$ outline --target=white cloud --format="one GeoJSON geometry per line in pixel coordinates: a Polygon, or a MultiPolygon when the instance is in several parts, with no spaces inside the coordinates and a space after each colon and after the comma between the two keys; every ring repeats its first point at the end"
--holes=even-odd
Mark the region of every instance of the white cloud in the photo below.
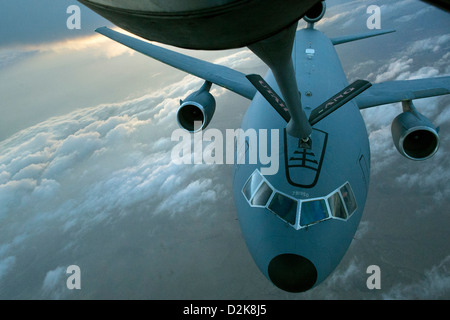
{"type": "Polygon", "coordinates": [[[23,59],[25,59],[31,55],[35,53],[35,51],[25,51],[18,49],[1,49],[0,52],[0,69],[4,68],[20,61],[23,59]]]}
{"type": "Polygon", "coordinates": [[[406,7],[411,7],[411,5],[415,4],[416,1],[412,0],[404,0],[400,1],[390,2],[389,4],[385,4],[381,5],[381,8],[382,12],[387,14],[392,12],[396,13],[404,11],[404,12],[408,11],[403,7],[408,6],[406,7]]]}
{"type": "MultiPolygon", "coordinates": [[[[198,87],[202,81],[189,75],[179,82],[164,89],[131,101],[77,110],[63,116],[55,117],[20,132],[0,143],[0,204],[0,219],[15,217],[21,224],[11,223],[2,227],[5,232],[16,228],[14,232],[25,236],[29,241],[51,225],[54,231],[64,233],[70,243],[101,223],[117,221],[134,212],[134,208],[148,211],[150,215],[165,214],[171,216],[192,213],[197,216],[207,213],[209,205],[215,203],[219,196],[228,194],[220,181],[214,178],[204,178],[216,169],[208,165],[177,165],[171,162],[171,150],[177,143],[170,140],[171,130],[176,129],[175,113],[180,99],[198,87]]],[[[58,268],[48,273],[42,286],[49,293],[62,270],[58,268]]],[[[13,246],[3,246],[4,255],[11,255],[13,246]]],[[[12,265],[12,259],[4,261],[4,267],[12,265]]],[[[49,296],[58,298],[58,294],[49,296]]]]}
{"type": "Polygon", "coordinates": [[[450,291],[450,256],[447,256],[437,265],[426,271],[423,279],[417,282],[409,284],[399,284],[390,289],[388,293],[383,294],[383,299],[435,299],[444,297],[448,298],[448,294],[450,291]]]}
{"type": "Polygon", "coordinates": [[[372,131],[369,135],[371,154],[371,174],[376,175],[384,169],[392,165],[397,157],[398,156],[398,152],[395,148],[392,138],[390,126],[386,126],[377,130],[372,131]]]}
{"type": "Polygon", "coordinates": [[[332,274],[329,280],[327,280],[327,285],[333,287],[338,287],[342,289],[349,288],[353,286],[351,279],[357,277],[361,274],[363,269],[361,265],[354,259],[352,259],[346,268],[341,268],[332,274]]]}
{"type": "Polygon", "coordinates": [[[433,61],[433,65],[417,67],[415,62],[421,54],[430,54],[430,52],[438,53],[444,45],[450,41],[450,34],[445,34],[437,36],[414,41],[400,56],[392,58],[390,60],[387,64],[381,67],[375,72],[368,75],[368,78],[374,79],[376,83],[393,80],[408,80],[440,76],[438,75],[443,75],[449,70],[444,70],[448,65],[448,60],[449,56],[447,52],[438,61],[433,61]]]}
{"type": "Polygon", "coordinates": [[[392,61],[386,66],[381,68],[377,73],[378,74],[375,79],[376,84],[377,83],[395,79],[398,75],[407,71],[411,68],[411,64],[413,63],[413,58],[403,57],[402,58],[392,61]],[[385,71],[380,71],[383,70],[385,71]]]}
{"type": "Polygon", "coordinates": [[[410,186],[419,185],[423,188],[432,188],[437,185],[446,187],[446,188],[440,191],[450,191],[449,187],[446,186],[448,181],[450,181],[450,173],[448,169],[441,165],[433,167],[426,175],[424,172],[405,173],[397,177],[396,180],[399,184],[406,186],[410,186]]]}
{"type": "MultiPolygon", "coordinates": [[[[10,179],[11,175],[9,172],[5,171],[1,171],[0,174],[0,184],[6,184],[9,179],[10,179]]],[[[3,166],[4,168],[4,165],[3,166]]]]}
{"type": "Polygon", "coordinates": [[[156,211],[166,211],[168,210],[173,213],[187,213],[187,208],[191,208],[189,211],[197,216],[205,213],[204,210],[208,204],[213,204],[218,200],[218,196],[224,196],[227,194],[223,192],[218,192],[215,190],[220,190],[220,185],[217,187],[211,179],[207,179],[203,180],[197,180],[192,182],[184,188],[171,195],[171,197],[167,198],[157,207],[156,211]]]}
{"type": "Polygon", "coordinates": [[[448,107],[447,107],[443,109],[436,118],[436,122],[435,120],[436,125],[441,125],[441,124],[450,122],[450,108],[448,107]]]}
{"type": "Polygon", "coordinates": [[[245,50],[240,50],[232,54],[220,58],[215,60],[214,63],[229,67],[233,69],[237,69],[241,67],[250,68],[255,67],[261,64],[260,60],[248,49],[243,49],[245,50]]]}
{"type": "Polygon", "coordinates": [[[400,74],[396,77],[396,80],[408,80],[421,79],[426,78],[435,77],[439,75],[439,70],[433,67],[431,67],[425,66],[427,67],[423,67],[418,70],[414,72],[407,71],[400,74]]]}
{"type": "Polygon", "coordinates": [[[61,299],[66,291],[67,293],[65,274],[66,276],[66,268],[60,266],[56,268],[47,272],[43,281],[42,288],[43,294],[48,297],[52,299],[61,299]]]}
{"type": "Polygon", "coordinates": [[[11,271],[13,267],[16,262],[16,260],[15,256],[10,256],[6,258],[0,260],[0,280],[7,275],[11,271]]]}
{"type": "MultiPolygon", "coordinates": [[[[34,51],[44,52],[61,53],[81,51],[88,51],[92,52],[96,55],[108,58],[113,58],[125,54],[131,55],[135,54],[135,51],[108,38],[102,35],[95,34],[92,35],[57,41],[53,42],[34,45],[27,45],[22,48],[25,52],[36,52],[34,51]]],[[[115,30],[124,34],[130,35],[130,33],[118,28],[112,28],[115,30]]]]}
{"type": "Polygon", "coordinates": [[[35,179],[41,175],[47,164],[43,163],[35,164],[33,163],[23,168],[12,177],[13,180],[19,180],[29,178],[35,179]]]}
{"type": "Polygon", "coordinates": [[[411,55],[423,52],[429,53],[432,52],[437,52],[441,49],[443,45],[450,41],[450,34],[442,34],[444,35],[440,35],[432,37],[414,41],[407,49],[406,52],[407,50],[408,55],[411,55]]]}
{"type": "Polygon", "coordinates": [[[412,20],[414,20],[421,16],[422,15],[433,10],[434,9],[430,6],[428,7],[424,7],[424,8],[413,13],[412,14],[404,15],[394,20],[394,22],[399,23],[406,23],[412,20]]]}
{"type": "Polygon", "coordinates": [[[360,14],[360,11],[367,7],[363,7],[361,6],[356,9],[352,8],[352,10],[348,10],[334,14],[328,14],[321,19],[317,24],[318,29],[319,28],[325,28],[328,26],[339,24],[343,24],[351,20],[354,15],[360,14]]]}
{"type": "Polygon", "coordinates": [[[374,130],[378,130],[383,127],[391,126],[392,121],[396,116],[402,112],[401,105],[397,103],[395,104],[389,104],[380,106],[373,108],[363,109],[362,114],[365,120],[368,131],[371,132],[374,130]]]}
{"type": "Polygon", "coordinates": [[[24,179],[20,180],[11,180],[4,184],[0,185],[0,203],[2,204],[0,207],[0,221],[2,220],[9,214],[10,210],[20,210],[26,199],[29,194],[33,192],[37,184],[36,180],[30,179],[24,179]]]}
{"type": "Polygon", "coordinates": [[[61,184],[54,180],[45,179],[42,179],[39,185],[34,189],[32,194],[32,198],[39,199],[43,200],[41,201],[46,201],[51,200],[52,196],[54,196],[61,186],[59,185],[61,184]]]}
{"type": "Polygon", "coordinates": [[[368,221],[361,221],[359,225],[356,233],[354,237],[356,239],[360,239],[364,238],[365,235],[369,233],[370,227],[370,222],[368,221]]]}
{"type": "MultiPolygon", "coordinates": [[[[170,139],[171,129],[177,128],[173,117],[177,106],[175,102],[179,97],[175,94],[186,94],[174,86],[164,89],[174,94],[165,98],[167,92],[160,92],[127,102],[78,110],[64,116],[54,118],[24,130],[1,143],[0,170],[0,219],[9,223],[2,225],[2,234],[7,235],[11,233],[24,238],[28,243],[50,228],[53,235],[64,234],[66,241],[61,247],[70,248],[87,232],[102,223],[117,221],[134,213],[136,208],[139,212],[147,208],[150,215],[160,214],[187,214],[193,211],[197,216],[206,212],[206,205],[217,199],[217,191],[221,190],[220,181],[202,178],[211,168],[206,166],[188,167],[171,164],[170,153],[174,144],[170,139]],[[171,207],[157,206],[162,203],[176,206],[173,211],[171,207]]],[[[58,299],[65,297],[67,289],[59,285],[65,281],[63,267],[48,271],[41,287],[43,297],[58,299]]],[[[8,276],[17,262],[11,252],[23,252],[25,246],[18,251],[17,244],[3,243],[0,247],[0,277],[8,276]]],[[[183,87],[192,91],[184,82],[183,87]]],[[[191,85],[198,82],[188,80],[191,85]]]]}

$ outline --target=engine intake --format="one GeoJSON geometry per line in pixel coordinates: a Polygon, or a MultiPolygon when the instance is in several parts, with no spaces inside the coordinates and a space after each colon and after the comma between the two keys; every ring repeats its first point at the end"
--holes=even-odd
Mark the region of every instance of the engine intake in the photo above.
{"type": "Polygon", "coordinates": [[[325,14],[326,10],[326,5],[325,1],[321,1],[321,2],[316,3],[312,8],[308,10],[303,18],[306,22],[311,23],[315,23],[322,19],[325,14]]]}
{"type": "Polygon", "coordinates": [[[216,103],[214,98],[209,91],[212,84],[209,82],[205,82],[205,84],[197,91],[189,95],[181,104],[177,112],[177,120],[180,127],[192,133],[200,131],[206,128],[209,124],[215,112],[216,103]]]}
{"type": "Polygon", "coordinates": [[[414,107],[410,104],[411,108],[397,116],[392,123],[391,130],[394,143],[398,151],[404,156],[413,160],[424,160],[433,156],[437,151],[439,147],[439,137],[438,130],[434,128],[433,124],[424,116],[416,111],[414,107]]]}

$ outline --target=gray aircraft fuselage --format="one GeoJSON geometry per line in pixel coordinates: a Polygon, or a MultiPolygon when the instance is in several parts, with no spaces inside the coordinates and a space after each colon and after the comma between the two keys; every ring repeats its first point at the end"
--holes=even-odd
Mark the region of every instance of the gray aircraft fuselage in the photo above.
{"type": "MultiPolygon", "coordinates": [[[[367,130],[359,109],[353,100],[313,126],[311,150],[299,148],[297,139],[291,137],[285,132],[286,122],[268,102],[264,97],[257,93],[243,118],[242,129],[279,129],[279,169],[277,174],[262,176],[259,169],[268,166],[259,162],[255,164],[238,164],[234,165],[233,180],[234,197],[239,221],[248,249],[261,272],[277,286],[285,291],[296,292],[305,291],[321,283],[337,266],[346,252],[355,234],[365,206],[369,182],[370,152],[367,130]],[[288,215],[282,214],[283,210],[292,212],[288,215]],[[348,192],[353,193],[355,198],[349,198],[348,192]],[[345,200],[356,202],[352,204],[345,200]]],[[[321,32],[310,27],[297,31],[293,54],[297,85],[301,93],[302,104],[307,115],[316,107],[348,85],[346,77],[332,42],[321,32]]],[[[275,90],[280,91],[270,69],[264,80],[275,90]]],[[[248,156],[249,149],[238,151],[248,156]]]]}

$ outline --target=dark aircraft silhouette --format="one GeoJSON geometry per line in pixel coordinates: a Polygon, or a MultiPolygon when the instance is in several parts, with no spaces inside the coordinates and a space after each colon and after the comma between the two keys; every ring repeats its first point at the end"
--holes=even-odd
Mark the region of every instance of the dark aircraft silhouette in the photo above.
{"type": "Polygon", "coordinates": [[[250,44],[266,38],[297,22],[311,7],[321,1],[315,0],[283,0],[281,5],[279,0],[139,0],[135,1],[121,0],[77,0],[109,20],[121,28],[148,40],[190,49],[226,49],[244,47],[250,44]]]}

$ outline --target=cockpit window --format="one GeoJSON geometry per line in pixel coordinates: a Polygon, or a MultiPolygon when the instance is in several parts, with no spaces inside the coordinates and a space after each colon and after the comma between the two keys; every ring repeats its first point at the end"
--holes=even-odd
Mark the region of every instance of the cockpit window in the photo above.
{"type": "Polygon", "coordinates": [[[345,204],[347,208],[348,214],[349,216],[355,211],[357,207],[355,198],[349,183],[346,183],[340,190],[345,204]]]}
{"type": "Polygon", "coordinates": [[[331,212],[332,216],[337,218],[346,219],[346,214],[344,206],[338,192],[337,192],[333,194],[328,198],[328,202],[331,212]]]}
{"type": "Polygon", "coordinates": [[[242,192],[250,206],[269,210],[284,221],[290,224],[297,230],[322,221],[331,219],[348,220],[357,208],[357,204],[355,196],[349,183],[347,182],[327,195],[322,197],[311,199],[297,199],[276,190],[266,178],[262,176],[259,170],[255,170],[243,187],[242,192]]]}
{"type": "Polygon", "coordinates": [[[328,218],[328,211],[324,200],[316,200],[312,201],[305,201],[301,203],[301,207],[300,224],[301,226],[305,226],[328,218]]]}
{"type": "Polygon", "coordinates": [[[256,170],[247,182],[243,190],[244,194],[249,202],[252,197],[252,196],[255,192],[257,188],[260,184],[262,180],[262,177],[257,170],[256,170]]]}
{"type": "Polygon", "coordinates": [[[253,197],[251,201],[251,204],[255,206],[265,206],[272,193],[272,190],[266,182],[263,182],[253,197]]]}
{"type": "Polygon", "coordinates": [[[274,196],[269,206],[269,209],[283,219],[293,225],[294,225],[296,221],[297,209],[297,201],[291,198],[285,196],[277,192],[274,196]]]}

